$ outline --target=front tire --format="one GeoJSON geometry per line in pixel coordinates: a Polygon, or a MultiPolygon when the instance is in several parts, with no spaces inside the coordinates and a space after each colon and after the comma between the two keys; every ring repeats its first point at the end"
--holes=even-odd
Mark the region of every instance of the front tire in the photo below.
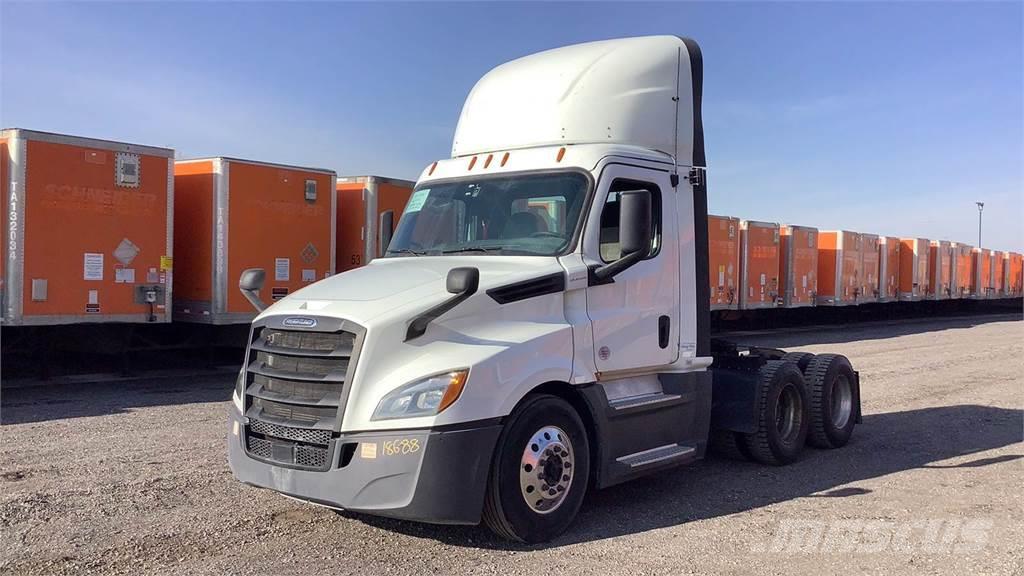
{"type": "Polygon", "coordinates": [[[590,458],[588,437],[582,421],[573,407],[563,399],[550,395],[534,395],[529,397],[510,415],[498,440],[485,497],[483,520],[492,531],[503,538],[530,543],[546,542],[564,532],[574,519],[582,503],[589,482],[590,458]]]}

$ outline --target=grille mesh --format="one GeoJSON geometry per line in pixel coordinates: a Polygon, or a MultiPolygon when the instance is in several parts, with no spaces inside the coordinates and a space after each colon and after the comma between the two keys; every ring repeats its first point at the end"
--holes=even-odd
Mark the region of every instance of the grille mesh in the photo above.
{"type": "Polygon", "coordinates": [[[333,372],[343,374],[348,365],[347,359],[337,358],[313,358],[297,356],[286,356],[278,354],[271,354],[264,352],[257,352],[257,365],[278,371],[289,372],[298,374],[318,376],[327,376],[333,372]]]}
{"type": "Polygon", "coordinates": [[[253,374],[253,383],[260,385],[265,391],[290,397],[297,403],[303,403],[314,404],[326,398],[337,400],[341,388],[339,384],[331,383],[306,382],[285,380],[264,376],[260,374],[253,374]]]}
{"type": "Polygon", "coordinates": [[[327,459],[327,450],[324,448],[305,446],[300,445],[296,448],[295,455],[295,464],[308,467],[317,468],[322,468],[326,467],[327,459]]]}
{"type": "Polygon", "coordinates": [[[270,460],[272,452],[271,443],[266,440],[249,436],[247,439],[248,452],[257,457],[270,460]]]}
{"type": "Polygon", "coordinates": [[[263,413],[278,418],[289,420],[299,424],[315,424],[322,420],[332,420],[337,413],[337,407],[321,407],[298,405],[272,401],[260,398],[253,398],[252,402],[255,407],[262,409],[263,413]]]}
{"type": "MultiPolygon", "coordinates": [[[[310,468],[323,469],[327,467],[328,459],[328,451],[326,447],[322,447],[299,445],[294,446],[294,462],[285,462],[288,463],[310,468]]],[[[249,436],[247,440],[247,447],[250,454],[256,457],[271,461],[273,452],[271,442],[255,437],[249,436]]]]}
{"type": "Polygon", "coordinates": [[[320,430],[296,428],[284,426],[258,420],[250,420],[250,427],[251,431],[269,436],[310,443],[315,444],[326,445],[330,442],[331,432],[328,430],[320,430]]]}
{"type": "Polygon", "coordinates": [[[350,347],[354,339],[352,334],[346,332],[338,333],[328,333],[285,331],[263,328],[259,337],[268,348],[293,349],[327,352],[346,346],[350,347]]]}

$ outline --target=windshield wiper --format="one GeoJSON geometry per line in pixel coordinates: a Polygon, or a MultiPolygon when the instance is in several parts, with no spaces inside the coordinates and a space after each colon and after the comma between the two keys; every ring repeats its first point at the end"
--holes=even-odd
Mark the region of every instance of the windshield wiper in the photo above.
{"type": "Polygon", "coordinates": [[[494,251],[501,251],[506,248],[502,246],[485,247],[477,246],[466,247],[441,251],[441,254],[449,254],[471,252],[477,252],[486,253],[494,251]]]}
{"type": "Polygon", "coordinates": [[[400,248],[402,249],[391,250],[387,250],[387,254],[411,254],[415,256],[422,256],[426,254],[426,251],[418,251],[408,248],[400,248]]]}

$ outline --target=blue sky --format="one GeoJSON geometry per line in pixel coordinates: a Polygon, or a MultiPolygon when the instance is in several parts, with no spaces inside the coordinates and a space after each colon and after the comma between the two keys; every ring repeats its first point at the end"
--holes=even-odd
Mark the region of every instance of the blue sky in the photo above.
{"type": "Polygon", "coordinates": [[[571,4],[136,3],[23,3],[0,1],[0,124],[173,147],[180,157],[226,155],[333,168],[341,175],[376,174],[414,179],[425,164],[447,156],[462,101],[477,78],[496,64],[542,49],[594,39],[658,33],[689,35],[701,43],[705,59],[705,124],[712,212],[745,218],[977,243],[976,199],[985,201],[985,245],[1001,249],[1024,250],[1024,56],[1022,3],[773,3],[571,4]]]}

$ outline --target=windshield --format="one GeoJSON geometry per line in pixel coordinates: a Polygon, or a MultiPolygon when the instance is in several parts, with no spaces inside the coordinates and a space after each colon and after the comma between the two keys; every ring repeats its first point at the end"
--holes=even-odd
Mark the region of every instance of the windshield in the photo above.
{"type": "Polygon", "coordinates": [[[416,189],[410,198],[386,254],[391,256],[414,255],[437,255],[455,253],[477,254],[560,255],[570,248],[587,195],[589,181],[583,174],[575,172],[554,173],[463,179],[436,184],[428,183],[416,189]]]}

